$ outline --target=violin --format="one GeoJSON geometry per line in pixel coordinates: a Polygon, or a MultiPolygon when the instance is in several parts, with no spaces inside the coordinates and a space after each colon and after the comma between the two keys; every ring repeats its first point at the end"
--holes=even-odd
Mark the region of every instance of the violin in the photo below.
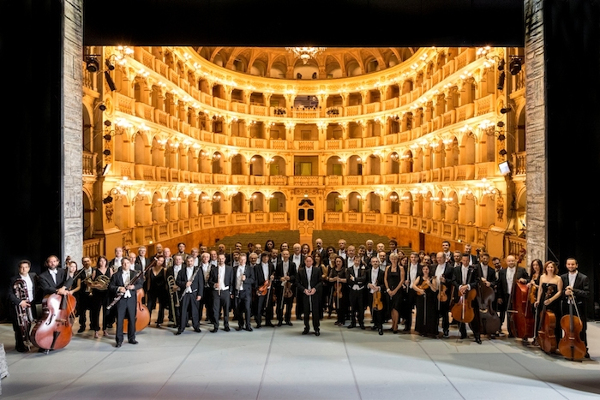
{"type": "Polygon", "coordinates": [[[470,323],[474,318],[474,311],[472,305],[472,301],[476,298],[477,294],[477,290],[473,288],[464,293],[452,308],[451,312],[454,320],[465,323],[470,323]]]}
{"type": "Polygon", "coordinates": [[[258,287],[257,291],[257,295],[262,296],[266,295],[267,294],[269,289],[270,289],[271,281],[270,279],[266,279],[262,285],[258,287]]]}
{"type": "Polygon", "coordinates": [[[72,294],[68,293],[64,295],[54,294],[46,295],[42,302],[43,315],[41,319],[37,321],[32,331],[31,336],[32,341],[35,346],[41,349],[48,350],[54,350],[66,347],[69,343],[73,335],[70,315],[74,312],[76,305],[76,299],[72,294]]]}
{"type": "MultiPolygon", "coordinates": [[[[429,279],[422,279],[422,281],[419,285],[415,285],[419,288],[424,291],[432,286],[429,279]]],[[[424,295],[424,292],[422,293],[418,291],[417,290],[417,295],[424,295]]]]}
{"type": "Polygon", "coordinates": [[[569,315],[562,316],[560,323],[563,330],[564,334],[558,345],[559,352],[567,359],[575,361],[576,360],[582,360],[585,356],[587,352],[585,344],[580,337],[580,333],[583,329],[583,325],[581,319],[573,313],[574,304],[575,300],[573,295],[569,295],[569,315]]]}
{"type": "MultiPolygon", "coordinates": [[[[540,329],[538,331],[537,340],[540,347],[546,354],[553,354],[556,350],[557,345],[555,333],[556,323],[556,317],[554,312],[546,309],[546,304],[544,304],[541,313],[540,329]]],[[[554,294],[554,287],[549,285],[545,296],[545,300],[550,299],[554,294]]]]}
{"type": "Polygon", "coordinates": [[[439,302],[446,302],[448,299],[447,291],[447,287],[444,282],[443,284],[440,280],[440,286],[438,292],[438,298],[439,302]]]}
{"type": "Polygon", "coordinates": [[[381,297],[381,291],[377,291],[373,293],[373,297],[372,308],[374,310],[382,310],[383,308],[383,303],[381,297]]]}

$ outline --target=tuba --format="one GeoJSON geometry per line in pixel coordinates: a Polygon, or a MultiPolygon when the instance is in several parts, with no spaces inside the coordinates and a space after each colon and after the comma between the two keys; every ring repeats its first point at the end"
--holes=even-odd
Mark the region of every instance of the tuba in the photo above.
{"type": "MultiPolygon", "coordinates": [[[[31,332],[32,324],[34,321],[31,309],[31,307],[22,307],[18,303],[15,308],[18,323],[25,346],[30,350],[33,345],[31,341],[31,332]]],[[[26,281],[22,279],[17,279],[13,285],[14,295],[21,301],[28,301],[28,291],[26,281]]]]}

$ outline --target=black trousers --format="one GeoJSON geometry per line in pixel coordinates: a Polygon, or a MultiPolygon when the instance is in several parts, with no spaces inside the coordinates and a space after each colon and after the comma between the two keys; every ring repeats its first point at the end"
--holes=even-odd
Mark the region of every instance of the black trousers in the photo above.
{"type": "Polygon", "coordinates": [[[356,325],[356,320],[358,320],[359,325],[362,326],[364,325],[364,289],[354,290],[350,287],[349,294],[349,308],[351,320],[351,325],[356,325]]]}
{"type": "Polygon", "coordinates": [[[223,314],[224,327],[229,327],[230,296],[230,290],[213,290],[213,314],[214,322],[213,324],[215,328],[218,328],[219,314],[222,309],[223,314]]]}
{"type": "Polygon", "coordinates": [[[166,306],[166,304],[168,293],[160,291],[149,291],[146,296],[147,300],[146,304],[150,315],[151,315],[158,302],[159,306],[158,313],[156,323],[162,324],[164,320],[164,313],[166,306]]]}
{"type": "Polygon", "coordinates": [[[102,329],[103,331],[107,329],[107,325],[109,322],[108,313],[109,315],[109,310],[107,310],[108,302],[108,291],[99,291],[97,290],[93,292],[92,301],[92,305],[90,315],[90,319],[91,329],[98,331],[100,330],[100,313],[102,310],[102,329]]]}
{"type": "MultiPolygon", "coordinates": [[[[278,321],[282,323],[285,318],[286,323],[291,321],[291,313],[294,299],[294,295],[287,298],[284,297],[284,287],[278,286],[276,295],[277,295],[276,313],[278,321]]],[[[294,288],[293,291],[294,294],[294,288]]]]}
{"type": "Polygon", "coordinates": [[[272,292],[268,290],[266,295],[257,297],[257,308],[255,316],[255,319],[257,323],[257,327],[262,325],[262,311],[265,310],[265,317],[266,323],[271,323],[273,317],[273,313],[272,292]]]}
{"type": "Polygon", "coordinates": [[[123,329],[124,319],[128,317],[128,325],[127,332],[128,340],[131,341],[135,339],[136,333],[136,329],[135,325],[136,315],[137,298],[133,289],[132,292],[132,296],[128,298],[122,297],[116,305],[116,342],[119,343],[123,342],[123,329]]]}
{"type": "Polygon", "coordinates": [[[304,322],[305,329],[309,329],[310,325],[309,325],[312,315],[312,321],[313,327],[316,332],[320,327],[320,296],[318,292],[313,295],[309,296],[303,294],[301,295],[303,308],[304,322]]]}
{"type": "Polygon", "coordinates": [[[252,294],[250,290],[237,291],[234,301],[235,303],[234,312],[240,328],[244,328],[245,327],[249,328],[251,325],[250,317],[251,319],[251,314],[252,294]]]}
{"type": "Polygon", "coordinates": [[[449,300],[448,300],[444,302],[439,302],[438,309],[438,316],[442,318],[442,328],[443,332],[445,332],[449,330],[449,300]]]}
{"type": "Polygon", "coordinates": [[[200,321],[202,321],[203,309],[206,309],[206,317],[211,324],[215,325],[214,312],[214,298],[211,292],[213,289],[208,286],[205,286],[204,289],[205,296],[202,297],[199,303],[199,315],[200,321]]]}
{"type": "MultiPolygon", "coordinates": [[[[86,311],[90,311],[90,321],[91,325],[93,324],[92,319],[92,307],[93,297],[89,291],[89,293],[84,290],[80,292],[80,295],[78,299],[77,305],[77,309],[79,317],[79,322],[80,326],[85,328],[87,321],[86,311]]],[[[90,326],[90,328],[94,329],[94,326],[90,326]]],[[[98,330],[97,328],[93,330],[98,330]]]]}
{"type": "Polygon", "coordinates": [[[184,294],[180,301],[181,312],[182,318],[180,318],[178,331],[182,333],[185,329],[187,323],[191,316],[192,324],[194,329],[199,328],[199,310],[198,303],[196,300],[196,292],[184,294]]]}

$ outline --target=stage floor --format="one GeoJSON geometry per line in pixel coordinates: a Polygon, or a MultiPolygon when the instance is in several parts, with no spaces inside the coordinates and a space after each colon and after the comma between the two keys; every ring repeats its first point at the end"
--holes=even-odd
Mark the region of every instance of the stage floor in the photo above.
{"type": "Polygon", "coordinates": [[[252,332],[235,331],[236,321],[231,322],[232,331],[211,333],[208,325],[201,324],[202,332],[197,334],[190,327],[180,336],[174,336],[175,329],[149,327],[138,333],[136,346],[125,342],[120,349],[115,348],[114,328],[106,338],[94,339],[92,331],[76,334],[66,348],[45,355],[34,350],[30,353],[19,353],[14,350],[14,337],[11,324],[0,324],[0,338],[6,349],[9,376],[2,380],[2,398],[18,399],[276,399],[435,399],[578,399],[600,397],[600,324],[591,322],[588,327],[591,360],[571,363],[560,356],[549,356],[536,348],[524,346],[521,341],[504,337],[492,340],[485,338],[480,346],[470,339],[459,340],[456,326],[452,327],[449,339],[432,339],[386,332],[382,337],[375,332],[334,326],[335,319],[324,319],[321,324],[321,336],[301,335],[303,323],[293,320],[294,326],[256,329],[252,332]]]}

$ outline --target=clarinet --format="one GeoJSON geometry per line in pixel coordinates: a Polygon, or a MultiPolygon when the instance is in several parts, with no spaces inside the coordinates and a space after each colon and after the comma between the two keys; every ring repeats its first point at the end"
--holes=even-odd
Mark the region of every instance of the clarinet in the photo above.
{"type": "MultiPolygon", "coordinates": [[[[199,270],[201,270],[201,268],[200,266],[196,266],[194,271],[191,277],[187,282],[193,282],[199,270]]],[[[184,289],[180,299],[179,297],[178,299],[178,303],[182,300],[184,295],[186,294],[184,289]]],[[[176,295],[177,297],[177,294],[176,295]]]]}
{"type": "MultiPolygon", "coordinates": [[[[144,270],[145,271],[140,271],[134,278],[129,281],[128,285],[130,285],[135,284],[135,283],[140,277],[144,276],[146,272],[155,265],[157,261],[156,257],[149,265],[148,264],[144,270]]],[[[125,290],[125,292],[121,292],[117,293],[117,294],[111,303],[107,306],[107,310],[109,310],[123,297],[126,292],[125,290]]],[[[135,272],[135,270],[131,271],[130,269],[130,272],[135,272]]]]}

